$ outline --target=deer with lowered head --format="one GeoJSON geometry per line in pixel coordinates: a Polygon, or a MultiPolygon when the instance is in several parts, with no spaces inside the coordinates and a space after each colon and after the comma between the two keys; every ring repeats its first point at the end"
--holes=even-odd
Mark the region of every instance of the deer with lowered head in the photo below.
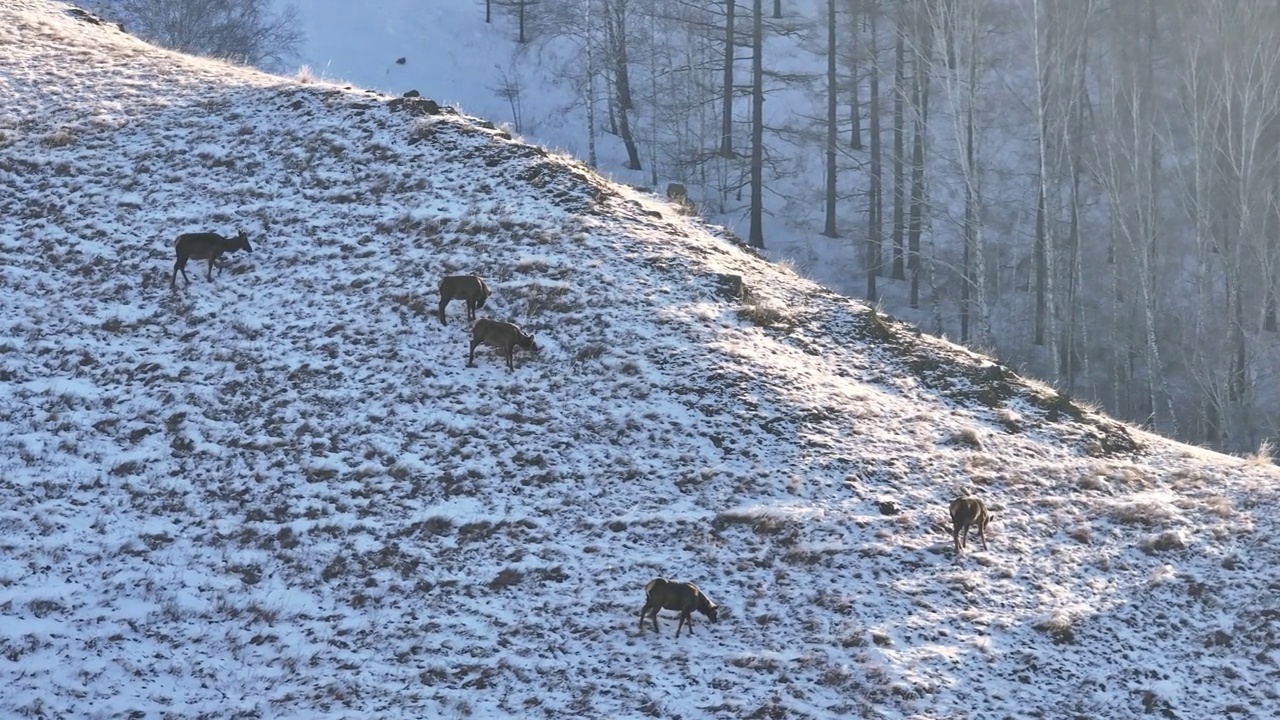
{"type": "Polygon", "coordinates": [[[474,354],[477,347],[484,344],[498,349],[505,357],[509,372],[513,371],[513,351],[515,347],[520,347],[534,354],[539,350],[533,335],[526,333],[517,326],[511,323],[486,319],[478,319],[473,326],[467,367],[475,367],[474,354]]]}
{"type": "MultiPolygon", "coordinates": [[[[207,232],[199,233],[188,233],[179,235],[175,242],[176,259],[171,280],[171,287],[176,287],[176,275],[181,272],[188,286],[189,278],[184,270],[189,259],[208,260],[207,280],[212,281],[212,269],[222,254],[241,250],[251,252],[247,234],[242,230],[233,238],[226,238],[216,233],[207,232]]],[[[219,266],[219,275],[223,267],[219,266]]]]}
{"type": "Polygon", "coordinates": [[[438,318],[442,325],[446,324],[445,315],[445,309],[452,299],[456,298],[465,300],[468,320],[474,320],[476,316],[476,309],[483,308],[490,294],[489,290],[483,278],[475,275],[460,275],[458,276],[447,276],[441,279],[439,286],[440,298],[438,310],[438,318]]]}
{"type": "Polygon", "coordinates": [[[646,601],[640,612],[640,630],[643,634],[646,613],[651,617],[655,634],[659,631],[657,616],[660,609],[675,610],[680,612],[676,633],[678,639],[681,627],[687,624],[690,636],[693,634],[691,613],[696,610],[709,618],[713,623],[717,621],[718,606],[709,599],[697,586],[691,583],[679,582],[665,578],[656,578],[645,585],[646,601]]]}
{"type": "Polygon", "coordinates": [[[959,497],[951,501],[949,508],[953,526],[952,532],[957,554],[961,553],[963,547],[967,547],[967,536],[970,527],[976,527],[984,550],[988,550],[985,538],[985,530],[992,517],[982,501],[975,497],[959,497]]]}

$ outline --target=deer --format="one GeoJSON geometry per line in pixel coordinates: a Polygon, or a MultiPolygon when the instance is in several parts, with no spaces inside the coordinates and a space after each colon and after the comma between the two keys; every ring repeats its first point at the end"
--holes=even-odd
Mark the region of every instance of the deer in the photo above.
{"type": "Polygon", "coordinates": [[[474,356],[476,348],[482,344],[497,348],[505,357],[509,372],[513,372],[513,349],[518,346],[532,353],[539,352],[533,335],[526,333],[514,324],[487,319],[479,319],[473,326],[467,367],[475,367],[474,356]]]}
{"type": "Polygon", "coordinates": [[[713,602],[694,584],[663,578],[656,578],[645,585],[646,601],[640,612],[640,632],[643,633],[646,613],[650,616],[655,634],[659,632],[657,616],[660,609],[675,610],[680,612],[676,633],[678,639],[681,627],[687,624],[690,636],[694,633],[691,613],[696,610],[701,613],[713,622],[717,622],[718,606],[713,602]]]}
{"type": "Polygon", "coordinates": [[[695,209],[693,202],[689,198],[686,186],[680,183],[669,183],[666,189],[667,196],[677,205],[681,212],[687,215],[693,214],[695,209]]]}
{"type": "Polygon", "coordinates": [[[957,554],[961,553],[963,548],[967,546],[967,536],[970,526],[977,527],[984,551],[988,549],[985,537],[985,530],[992,517],[981,500],[975,497],[958,497],[951,501],[949,508],[953,526],[952,532],[957,554]]]}
{"type": "Polygon", "coordinates": [[[441,279],[439,286],[440,298],[438,312],[438,317],[441,324],[446,324],[445,313],[446,307],[453,298],[465,299],[468,320],[475,320],[477,308],[483,308],[490,294],[489,290],[485,282],[481,277],[474,275],[460,275],[458,276],[447,276],[441,279]]]}
{"type": "MultiPolygon", "coordinates": [[[[189,287],[189,278],[184,270],[189,259],[208,260],[207,280],[212,282],[212,270],[220,255],[238,250],[251,251],[247,234],[242,229],[234,238],[228,239],[216,233],[207,232],[201,233],[188,233],[179,235],[174,243],[176,259],[171,280],[171,287],[176,287],[176,276],[180,271],[189,287]]],[[[223,267],[219,266],[219,275],[223,267]]]]}

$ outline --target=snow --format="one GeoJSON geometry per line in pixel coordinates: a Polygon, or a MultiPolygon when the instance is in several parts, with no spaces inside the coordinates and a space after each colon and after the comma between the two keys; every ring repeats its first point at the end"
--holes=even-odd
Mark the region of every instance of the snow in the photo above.
{"type": "Polygon", "coordinates": [[[901,325],[750,253],[664,202],[461,116],[411,118],[386,107],[391,97],[325,82],[276,77],[158,50],[114,29],[77,21],[46,0],[13,0],[0,10],[0,210],[4,263],[0,323],[0,708],[1,717],[874,717],[878,718],[1223,716],[1276,717],[1277,471],[1269,465],[1175,444],[1057,401],[1052,389],[1014,377],[992,381],[992,361],[901,325]],[[540,353],[517,352],[514,372],[486,348],[465,368],[468,334],[459,303],[435,319],[437,277],[466,270],[484,274],[494,294],[480,313],[536,332],[540,353]],[[694,634],[674,638],[674,614],[662,613],[659,634],[637,628],[644,584],[658,574],[695,582],[723,609],[715,625],[696,614],[694,634]],[[184,231],[248,232],[254,250],[226,255],[210,282],[200,261],[170,290],[173,238],[184,231]],[[981,494],[994,512],[987,552],[976,542],[958,557],[946,528],[946,502],[962,488],[981,494]],[[718,295],[716,273],[740,274],[752,297],[744,304],[718,295]],[[79,111],[49,113],[73,96],[79,111]],[[101,202],[131,194],[142,204],[101,202]]]}

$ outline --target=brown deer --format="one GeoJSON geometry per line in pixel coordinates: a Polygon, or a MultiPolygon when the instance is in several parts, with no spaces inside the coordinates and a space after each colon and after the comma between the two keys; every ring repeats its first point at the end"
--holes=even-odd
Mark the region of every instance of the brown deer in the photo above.
{"type": "Polygon", "coordinates": [[[446,324],[445,315],[445,310],[450,301],[455,298],[465,299],[468,320],[474,320],[476,308],[483,308],[490,294],[489,290],[484,280],[478,276],[473,275],[445,276],[439,283],[440,297],[438,315],[441,325],[446,324]]]}
{"type": "Polygon", "coordinates": [[[469,356],[467,367],[474,367],[474,352],[479,345],[485,344],[498,349],[506,359],[509,371],[513,371],[513,348],[518,346],[532,353],[536,353],[538,348],[533,335],[526,333],[514,324],[486,319],[480,319],[473,325],[469,356]]]}
{"type": "Polygon", "coordinates": [[[951,501],[949,509],[953,525],[952,533],[957,554],[961,552],[963,547],[967,547],[967,536],[970,526],[977,527],[984,551],[988,549],[985,537],[985,530],[992,517],[981,500],[975,497],[960,497],[951,501]]]}
{"type": "Polygon", "coordinates": [[[642,634],[646,613],[650,616],[655,634],[659,631],[657,616],[660,609],[675,610],[680,612],[676,633],[678,639],[681,627],[687,624],[690,636],[693,634],[691,613],[696,610],[709,618],[713,623],[717,621],[718,606],[714,603],[695,585],[691,583],[679,582],[665,578],[656,578],[645,585],[646,601],[640,612],[640,630],[642,634]]]}
{"type": "MultiPolygon", "coordinates": [[[[176,252],[176,259],[170,287],[176,287],[176,276],[180,271],[189,286],[189,278],[184,270],[189,259],[208,260],[207,280],[212,281],[212,270],[217,260],[222,254],[239,250],[251,252],[247,234],[241,230],[234,238],[228,239],[216,233],[188,233],[179,235],[174,244],[176,252]]],[[[219,275],[223,267],[219,266],[219,275]]]]}

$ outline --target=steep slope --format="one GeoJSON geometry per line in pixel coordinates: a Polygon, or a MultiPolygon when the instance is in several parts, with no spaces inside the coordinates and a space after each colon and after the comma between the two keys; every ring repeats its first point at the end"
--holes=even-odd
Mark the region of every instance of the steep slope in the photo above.
{"type": "Polygon", "coordinates": [[[0,715],[36,717],[951,717],[1278,716],[1276,474],[1273,468],[1166,442],[1098,416],[986,359],[927,337],[766,262],[655,199],[606,182],[579,165],[455,114],[418,115],[429,103],[289,80],[164,52],[39,0],[0,6],[0,304],[0,683],[0,715]],[[542,351],[508,371],[491,351],[466,369],[467,330],[457,303],[443,326],[433,317],[438,276],[474,270],[489,278],[495,294],[482,313],[536,330],[542,351]],[[720,622],[676,639],[667,613],[660,634],[636,631],[643,583],[659,574],[698,582],[722,607],[720,622]],[[171,291],[172,240],[180,231],[248,229],[254,251],[232,255],[210,283],[196,262],[171,291]],[[955,557],[943,523],[948,498],[972,487],[996,510],[989,548],[955,557]],[[723,275],[741,275],[750,297],[729,298],[723,275]]]}

